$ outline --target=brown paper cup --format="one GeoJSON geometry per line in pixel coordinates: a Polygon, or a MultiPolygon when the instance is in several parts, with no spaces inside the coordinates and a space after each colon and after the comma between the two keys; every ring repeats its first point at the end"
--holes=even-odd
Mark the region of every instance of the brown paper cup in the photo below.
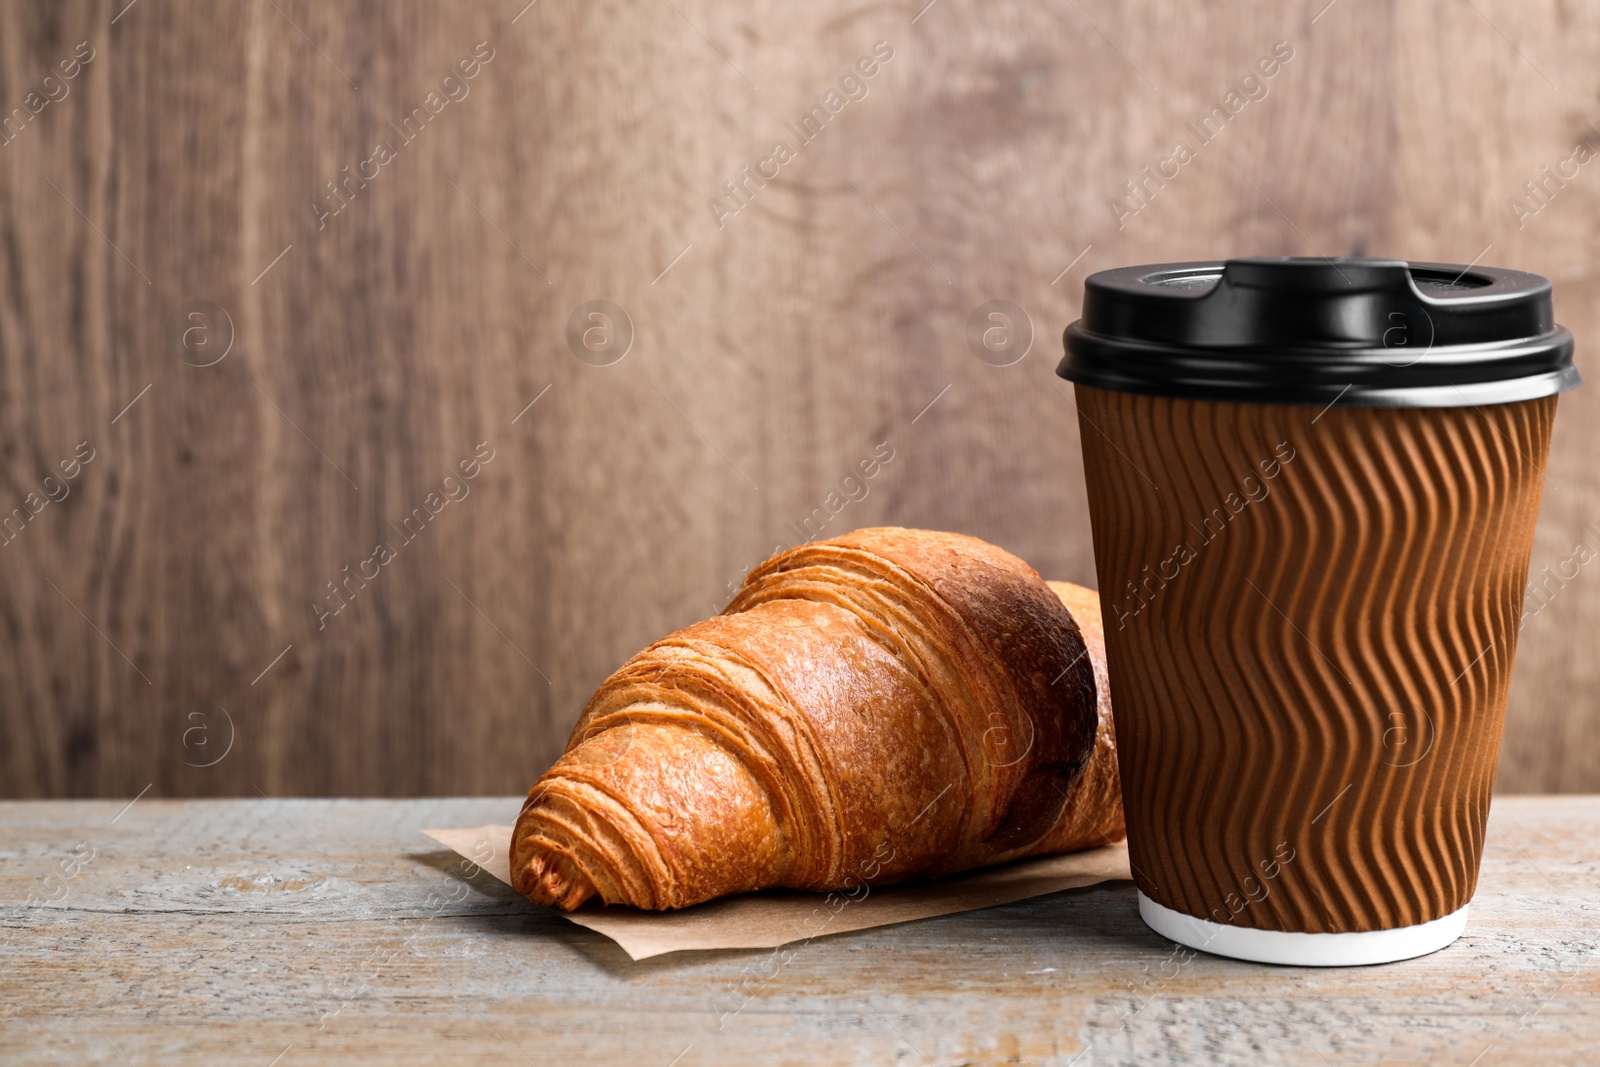
{"type": "Polygon", "coordinates": [[[1556,395],[1579,384],[1571,333],[1554,322],[1550,281],[1507,268],[1376,259],[1288,257],[1123,267],[1089,276],[1081,319],[1068,327],[1059,374],[1075,382],[1134,878],[1143,920],[1163,936],[1222,955],[1285,964],[1338,965],[1396,961],[1440,949],[1461,935],[1476,882],[1556,395]]]}
{"type": "Polygon", "coordinates": [[[1397,959],[1442,947],[1460,933],[1476,883],[1556,397],[1477,406],[1358,408],[1185,399],[1112,390],[1075,386],[1119,744],[1131,863],[1146,920],[1159,931],[1194,946],[1274,962],[1347,963],[1397,959]],[[1280,934],[1381,933],[1365,940],[1282,938],[1280,934]]]}

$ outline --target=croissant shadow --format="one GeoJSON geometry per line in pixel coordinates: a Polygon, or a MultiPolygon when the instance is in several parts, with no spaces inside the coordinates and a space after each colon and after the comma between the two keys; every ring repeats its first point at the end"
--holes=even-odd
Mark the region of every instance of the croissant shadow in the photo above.
{"type": "Polygon", "coordinates": [[[461,876],[463,856],[447,848],[405,853],[406,858],[470,885],[472,892],[459,903],[473,905],[473,911],[441,913],[437,920],[475,929],[479,933],[503,937],[533,935],[547,938],[579,953],[613,977],[639,977],[657,973],[670,973],[682,966],[687,957],[699,961],[722,958],[734,959],[770,953],[771,949],[710,949],[632,960],[616,942],[602,934],[570,922],[557,909],[529,903],[507,884],[479,869],[470,877],[461,876]]]}
{"type": "Polygon", "coordinates": [[[503,882],[479,869],[470,877],[461,876],[463,856],[452,851],[437,849],[423,852],[406,853],[405,858],[424,866],[433,868],[470,887],[470,892],[438,914],[435,921],[477,928],[477,932],[504,936],[508,933],[547,935],[581,951],[589,941],[600,941],[626,963],[627,957],[612,941],[566,921],[556,910],[531,904],[503,882]]]}
{"type": "Polygon", "coordinates": [[[423,865],[431,867],[471,886],[486,896],[509,899],[519,897],[512,888],[479,868],[469,876],[461,874],[465,860],[461,854],[447,849],[435,849],[427,851],[406,853],[406,858],[423,865]]]}
{"type": "Polygon", "coordinates": [[[1167,949],[1170,943],[1150,930],[1139,918],[1133,886],[1126,882],[1108,882],[957,913],[824,934],[771,947],[684,949],[633,961],[619,944],[602,934],[570,922],[555,909],[529,903],[490,880],[488,893],[507,907],[448,916],[450,921],[501,937],[538,936],[577,952],[610,977],[638,979],[769,960],[782,951],[785,959],[800,958],[829,944],[838,948],[915,950],[919,945],[943,952],[992,951],[997,936],[1048,954],[1091,951],[1136,959],[1167,949]]]}

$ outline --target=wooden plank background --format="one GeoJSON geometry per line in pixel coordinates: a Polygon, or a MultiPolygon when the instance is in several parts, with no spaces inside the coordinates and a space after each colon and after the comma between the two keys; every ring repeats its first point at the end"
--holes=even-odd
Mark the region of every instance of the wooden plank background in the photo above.
{"type": "MultiPolygon", "coordinates": [[[[1568,164],[1579,145],[1600,146],[1600,4],[1592,2],[996,3],[746,5],[705,0],[440,4],[287,0],[76,2],[0,6],[0,346],[0,513],[39,510],[0,546],[0,795],[41,796],[502,793],[523,790],[554,756],[592,687],[645,642],[720,608],[732,584],[837,492],[855,495],[821,532],[883,522],[964,530],[1006,545],[1053,578],[1093,581],[1074,407],[1052,370],[1087,272],[1119,264],[1240,254],[1379,254],[1521,267],[1551,276],[1583,362],[1600,326],[1595,270],[1600,164],[1568,164]],[[1293,56],[1150,202],[1120,219],[1109,205],[1281,41],[1293,56]],[[1002,298],[1024,309],[1034,337],[1020,360],[980,359],[965,339],[975,309],[1002,298]],[[568,345],[569,319],[597,299],[621,306],[629,323],[599,355],[568,345]],[[794,150],[770,182],[743,178],[783,140],[794,150]],[[788,131],[815,105],[838,110],[805,144],[788,131]],[[878,448],[893,451],[874,479],[840,486],[878,448]],[[1544,168],[1576,175],[1526,200],[1544,168]],[[445,482],[481,446],[475,479],[445,482]]],[[[1563,398],[1533,566],[1554,575],[1522,631],[1499,787],[1510,791],[1600,790],[1600,577],[1576,560],[1600,554],[1600,394],[1593,385],[1563,398]]]]}

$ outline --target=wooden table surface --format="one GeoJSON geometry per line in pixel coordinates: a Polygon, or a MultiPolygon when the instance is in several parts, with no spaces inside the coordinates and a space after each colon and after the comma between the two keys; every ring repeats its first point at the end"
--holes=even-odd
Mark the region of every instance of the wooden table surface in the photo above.
{"type": "Polygon", "coordinates": [[[341,1062],[520,1064],[624,1063],[655,1067],[724,1063],[971,1065],[1153,1063],[1593,1063],[1600,1059],[1600,797],[1504,797],[1494,802],[1483,872],[1466,935],[1449,949],[1417,961],[1331,971],[1260,966],[1201,955],[1186,962],[1138,920],[1132,884],[1118,883],[971,913],[814,940],[779,964],[769,949],[676,954],[632,963],[611,941],[525,902],[483,874],[466,884],[452,873],[459,860],[419,834],[419,827],[510,822],[519,799],[162,801],[147,796],[137,801],[0,802],[0,1061],[30,1063],[298,1065],[341,1062]]]}

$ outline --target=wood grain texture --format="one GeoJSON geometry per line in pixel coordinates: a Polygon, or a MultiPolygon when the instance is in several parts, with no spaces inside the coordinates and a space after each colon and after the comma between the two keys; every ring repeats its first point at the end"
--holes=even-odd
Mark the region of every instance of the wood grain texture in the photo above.
{"type": "Polygon", "coordinates": [[[419,801],[164,801],[146,797],[125,810],[123,801],[0,803],[0,1019],[8,1062],[141,1063],[317,1063],[570,1062],[689,1067],[712,1064],[1080,1064],[1527,1063],[1587,1062],[1599,1040],[1600,870],[1588,845],[1600,834],[1600,797],[1499,797],[1492,808],[1483,873],[1465,936],[1441,953],[1393,965],[1327,970],[1260,966],[1184,952],[1142,926],[1131,884],[1117,883],[949,917],[816,939],[781,950],[688,952],[632,963],[612,941],[529,904],[483,874],[463,883],[454,856],[419,834],[419,827],[509,821],[520,797],[419,801]]]}
{"type": "MultiPolygon", "coordinates": [[[[1053,4],[740,5],[723,3],[344,2],[0,3],[0,114],[9,115],[82,40],[96,55],[0,152],[0,517],[23,502],[81,441],[95,450],[63,501],[46,506],[0,548],[0,796],[182,795],[499,793],[524,789],[557,755],[584,700],[610,671],[649,641],[721,608],[734,582],[812,518],[826,535],[881,522],[950,529],[994,540],[1053,578],[1093,582],[1075,412],[1053,369],[1086,272],[1119,264],[1234,254],[1380,254],[1514,266],[1550,275],[1582,360],[1599,326],[1600,170],[1586,164],[1519,220],[1508,202],[1598,134],[1600,4],[1544,2],[1053,4]],[[1251,102],[1121,226],[1108,206],[1281,40],[1295,55],[1251,102]],[[568,350],[568,317],[594,299],[626,309],[633,341],[621,361],[596,367],[568,350]],[[1025,309],[1033,347],[1009,367],[980,360],[965,340],[970,315],[996,298],[1025,309]],[[197,368],[174,353],[194,300],[224,308],[234,335],[226,359],[197,368]],[[788,131],[880,42],[894,52],[807,144],[788,131]],[[398,529],[482,441],[495,458],[411,540],[398,529]],[[332,618],[314,608],[383,541],[399,548],[332,618]],[[843,479],[885,441],[895,457],[841,509],[843,479]],[[482,41],[493,55],[450,101],[442,79],[482,41]],[[795,153],[764,186],[744,178],[782,139],[795,153]],[[709,207],[732,180],[746,180],[744,206],[709,207]],[[405,126],[431,90],[450,102],[405,126]],[[393,144],[392,160],[364,168],[379,142],[393,144]]],[[[1521,636],[1500,786],[1515,791],[1600,789],[1600,596],[1595,567],[1571,562],[1580,545],[1600,558],[1599,396],[1591,386],[1562,398],[1532,571],[1555,574],[1521,636]]]]}

